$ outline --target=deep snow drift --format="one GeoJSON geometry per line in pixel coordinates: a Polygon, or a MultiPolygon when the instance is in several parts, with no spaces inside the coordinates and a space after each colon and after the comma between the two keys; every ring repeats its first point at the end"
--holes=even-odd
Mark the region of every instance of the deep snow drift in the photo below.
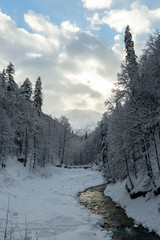
{"type": "Polygon", "coordinates": [[[138,225],[142,224],[143,226],[144,227],[149,229],[149,231],[153,231],[157,233],[160,237],[160,196],[155,197],[153,193],[148,193],[144,199],[144,197],[140,197],[136,199],[131,199],[127,191],[125,186],[126,184],[126,180],[122,182],[120,182],[120,181],[114,184],[108,184],[104,192],[105,195],[111,197],[113,201],[123,208],[128,216],[129,217],[133,218],[135,220],[135,224],[138,225]]]}
{"type": "Polygon", "coordinates": [[[15,227],[12,239],[17,240],[24,239],[25,232],[27,232],[28,239],[43,240],[99,240],[103,239],[107,240],[111,239],[110,234],[102,230],[99,225],[103,222],[100,217],[92,213],[83,206],[79,204],[77,196],[78,192],[83,191],[89,187],[102,184],[104,181],[100,173],[92,170],[76,169],[70,169],[58,168],[51,166],[41,169],[37,173],[32,174],[20,163],[13,159],[7,162],[7,168],[0,172],[0,239],[4,233],[6,214],[9,198],[9,230],[11,226],[15,227]]]}

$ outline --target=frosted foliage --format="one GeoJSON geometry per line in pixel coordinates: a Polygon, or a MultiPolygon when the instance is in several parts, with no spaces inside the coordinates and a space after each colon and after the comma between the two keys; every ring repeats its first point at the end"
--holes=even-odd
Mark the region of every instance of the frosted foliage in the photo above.
{"type": "Polygon", "coordinates": [[[39,112],[41,112],[42,102],[43,104],[42,93],[42,84],[41,79],[39,76],[38,78],[35,85],[34,96],[33,95],[34,100],[33,101],[34,105],[38,111],[39,112]]]}
{"type": "Polygon", "coordinates": [[[125,46],[127,51],[128,51],[133,48],[133,46],[132,35],[131,35],[129,26],[127,26],[125,32],[125,46]]]}
{"type": "Polygon", "coordinates": [[[56,119],[43,113],[41,108],[43,102],[42,95],[42,84],[40,76],[37,80],[32,98],[32,86],[30,81],[27,77],[19,89],[15,82],[14,83],[15,89],[8,89],[8,77],[14,73],[13,64],[8,65],[6,72],[4,69],[0,77],[0,153],[0,164],[7,161],[8,156],[14,156],[25,161],[25,165],[32,171],[38,166],[44,167],[46,164],[50,163],[54,165],[62,163],[70,165],[74,165],[92,162],[94,162],[88,153],[87,161],[83,152],[83,147],[86,142],[83,137],[75,135],[66,116],[59,119],[56,119]]]}
{"type": "Polygon", "coordinates": [[[159,70],[160,60],[159,56],[160,52],[160,38],[158,33],[148,39],[147,46],[138,62],[134,50],[134,46],[129,26],[127,26],[125,33],[125,38],[126,58],[121,67],[121,71],[118,75],[118,79],[114,89],[113,94],[110,100],[105,102],[109,110],[108,115],[108,157],[104,171],[108,181],[115,181],[125,179],[127,179],[126,186],[131,196],[140,191],[142,195],[150,191],[155,195],[159,195],[160,191],[160,127],[159,118],[160,120],[160,88],[159,79],[160,75],[159,70]],[[143,184],[139,185],[140,180],[143,175],[144,180],[143,184]]]}
{"type": "Polygon", "coordinates": [[[8,83],[7,89],[9,90],[7,91],[14,91],[15,89],[15,85],[17,84],[15,84],[13,75],[15,74],[14,65],[10,62],[8,66],[7,67],[6,71],[8,83]]]}
{"type": "Polygon", "coordinates": [[[32,92],[32,86],[30,80],[27,78],[22,85],[20,89],[20,94],[24,96],[22,97],[26,100],[29,100],[31,98],[32,92]]]}

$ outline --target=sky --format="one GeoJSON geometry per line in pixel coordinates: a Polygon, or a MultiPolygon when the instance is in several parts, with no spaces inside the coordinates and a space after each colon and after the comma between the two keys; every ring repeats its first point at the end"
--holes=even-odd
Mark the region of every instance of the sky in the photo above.
{"type": "Polygon", "coordinates": [[[69,110],[75,109],[90,110],[101,112],[105,111],[104,102],[109,96],[121,64],[124,59],[125,55],[123,39],[125,27],[129,24],[135,44],[136,54],[139,56],[144,47],[149,35],[160,29],[160,0],[141,0],[137,1],[123,0],[22,0],[0,0],[0,71],[6,68],[9,62],[13,63],[15,67],[15,80],[20,86],[26,78],[30,79],[34,87],[36,79],[40,76],[42,80],[44,100],[43,107],[43,111],[48,114],[55,116],[69,110]]]}

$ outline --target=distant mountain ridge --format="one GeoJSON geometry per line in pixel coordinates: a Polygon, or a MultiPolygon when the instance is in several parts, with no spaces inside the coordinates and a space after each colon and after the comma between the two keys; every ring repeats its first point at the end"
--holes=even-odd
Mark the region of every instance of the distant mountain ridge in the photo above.
{"type": "Polygon", "coordinates": [[[90,133],[91,132],[94,130],[99,120],[100,121],[102,117],[102,114],[99,112],[91,110],[86,110],[74,109],[72,110],[66,111],[64,114],[69,120],[70,123],[75,133],[76,133],[79,135],[81,135],[85,133],[86,132],[90,133]]]}

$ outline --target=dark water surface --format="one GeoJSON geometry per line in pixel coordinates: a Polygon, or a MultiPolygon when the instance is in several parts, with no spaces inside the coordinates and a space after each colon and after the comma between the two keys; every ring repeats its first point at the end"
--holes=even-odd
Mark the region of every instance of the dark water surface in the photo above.
{"type": "Polygon", "coordinates": [[[145,229],[141,227],[135,228],[137,227],[133,227],[134,223],[132,219],[128,218],[125,213],[124,210],[119,207],[117,207],[115,203],[113,203],[111,199],[103,195],[104,190],[106,186],[107,185],[100,185],[102,186],[93,187],[80,194],[79,197],[81,204],[88,208],[88,209],[94,213],[99,215],[103,218],[104,222],[104,226],[103,226],[106,231],[110,230],[113,232],[114,236],[113,235],[113,240],[160,240],[160,237],[157,237],[154,233],[150,233],[145,229]]]}

